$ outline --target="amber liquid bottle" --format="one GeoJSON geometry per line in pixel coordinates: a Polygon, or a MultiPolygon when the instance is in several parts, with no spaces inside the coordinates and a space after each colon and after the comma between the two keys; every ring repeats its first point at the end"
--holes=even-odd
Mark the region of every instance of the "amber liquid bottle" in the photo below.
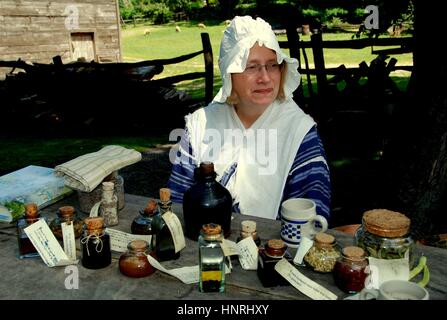
{"type": "Polygon", "coordinates": [[[17,223],[18,245],[19,249],[19,258],[21,259],[26,258],[39,257],[39,253],[30,240],[24,230],[25,228],[41,219],[39,214],[37,205],[34,203],[30,203],[25,205],[25,212],[24,217],[18,220],[17,223]]]}
{"type": "Polygon", "coordinates": [[[185,192],[183,200],[183,210],[186,236],[191,239],[197,241],[201,229],[204,224],[213,223],[221,225],[226,238],[230,235],[231,231],[232,199],[230,192],[216,180],[216,173],[214,170],[214,164],[210,162],[202,162],[199,167],[195,170],[195,175],[196,183],[185,192]]]}

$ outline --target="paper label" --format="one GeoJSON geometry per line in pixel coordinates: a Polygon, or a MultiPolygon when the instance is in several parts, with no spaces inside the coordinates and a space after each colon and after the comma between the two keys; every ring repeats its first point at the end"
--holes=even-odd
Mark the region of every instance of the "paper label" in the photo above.
{"type": "Polygon", "coordinates": [[[107,228],[106,227],[106,231],[110,236],[111,251],[121,252],[125,252],[129,243],[134,240],[144,240],[151,244],[152,235],[139,235],[131,234],[121,231],[113,229],[107,228]]]}
{"type": "Polygon", "coordinates": [[[155,259],[151,256],[147,254],[147,258],[150,264],[155,268],[176,278],[180,280],[186,284],[199,283],[199,266],[197,265],[195,266],[185,267],[169,270],[165,268],[155,259]]]}
{"type": "Polygon", "coordinates": [[[337,296],[333,293],[324,287],[313,281],[305,276],[300,272],[291,264],[287,260],[283,258],[275,266],[275,270],[279,273],[290,283],[298,290],[304,294],[312,299],[317,300],[336,300],[337,296]]]}
{"type": "Polygon", "coordinates": [[[238,247],[236,243],[230,240],[226,239],[224,239],[221,243],[220,245],[224,254],[224,256],[229,257],[227,256],[239,255],[240,253],[238,247]]]}
{"type": "Polygon", "coordinates": [[[174,244],[175,249],[175,253],[179,252],[181,250],[186,247],[185,239],[183,231],[182,226],[178,218],[173,212],[168,211],[162,215],[162,219],[164,220],[170,231],[174,244]]]}
{"type": "Polygon", "coordinates": [[[100,201],[93,205],[93,206],[90,211],[90,213],[89,217],[98,217],[98,213],[101,203],[101,201],[100,201]]]}
{"type": "Polygon", "coordinates": [[[52,267],[73,264],[75,264],[79,261],[73,261],[69,259],[69,258],[60,245],[58,241],[52,232],[44,219],[40,219],[40,220],[23,229],[32,243],[47,266],[52,267]]]}
{"type": "Polygon", "coordinates": [[[258,248],[252,237],[248,237],[237,243],[237,245],[239,252],[239,260],[241,267],[245,270],[257,270],[258,252],[258,248]]]}
{"type": "Polygon", "coordinates": [[[76,249],[75,238],[74,229],[74,225],[71,221],[69,222],[64,222],[61,224],[62,230],[63,239],[64,251],[67,255],[70,260],[76,260],[76,249]]]}
{"type": "Polygon", "coordinates": [[[293,261],[296,265],[303,265],[303,259],[307,252],[309,251],[313,244],[313,240],[310,239],[304,236],[301,239],[300,244],[297,251],[293,261]]]}
{"type": "Polygon", "coordinates": [[[401,259],[379,259],[371,257],[368,258],[369,262],[369,269],[370,273],[366,287],[369,289],[373,288],[378,289],[383,282],[390,280],[402,280],[409,281],[409,261],[408,254],[405,258],[401,259]]]}

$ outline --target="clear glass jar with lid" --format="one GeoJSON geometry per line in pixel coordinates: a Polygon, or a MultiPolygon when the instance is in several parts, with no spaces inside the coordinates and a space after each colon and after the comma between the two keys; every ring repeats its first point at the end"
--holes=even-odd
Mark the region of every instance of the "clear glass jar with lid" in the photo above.
{"type": "Polygon", "coordinates": [[[311,247],[304,257],[304,261],[306,262],[308,266],[312,267],[314,271],[325,273],[332,272],[337,259],[341,256],[341,248],[338,244],[333,236],[329,234],[325,233],[316,233],[313,246],[311,247]]]}
{"type": "Polygon", "coordinates": [[[49,226],[52,232],[58,240],[63,240],[62,228],[61,224],[65,222],[65,223],[72,222],[74,230],[75,238],[79,238],[82,234],[84,222],[76,213],[74,206],[63,206],[58,209],[57,217],[51,221],[49,226]]]}
{"type": "Polygon", "coordinates": [[[337,259],[333,271],[334,280],[336,285],[342,290],[348,293],[355,293],[359,292],[364,288],[367,275],[366,268],[368,265],[368,261],[365,252],[362,248],[355,246],[347,246],[342,251],[342,256],[337,259]]]}
{"type": "Polygon", "coordinates": [[[401,213],[384,209],[374,209],[365,212],[362,219],[362,225],[357,231],[355,237],[357,246],[363,248],[368,256],[380,259],[401,259],[407,257],[409,258],[410,269],[414,263],[414,258],[413,254],[414,242],[410,235],[410,219],[401,213]]]}

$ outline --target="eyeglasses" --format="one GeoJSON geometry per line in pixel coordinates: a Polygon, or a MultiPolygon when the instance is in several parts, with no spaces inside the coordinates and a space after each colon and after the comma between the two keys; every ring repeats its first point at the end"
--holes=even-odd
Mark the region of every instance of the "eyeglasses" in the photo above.
{"type": "Polygon", "coordinates": [[[269,73],[274,73],[280,71],[281,65],[282,64],[274,63],[268,63],[264,65],[260,64],[251,64],[247,65],[244,71],[247,74],[253,75],[261,72],[264,67],[268,74],[269,73]]]}

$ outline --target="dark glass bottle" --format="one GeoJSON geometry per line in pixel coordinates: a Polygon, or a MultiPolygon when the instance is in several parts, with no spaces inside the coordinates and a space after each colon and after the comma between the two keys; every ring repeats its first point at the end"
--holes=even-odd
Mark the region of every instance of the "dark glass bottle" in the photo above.
{"type": "Polygon", "coordinates": [[[49,226],[51,230],[58,240],[63,240],[62,228],[61,224],[63,223],[72,222],[73,224],[75,238],[79,238],[81,236],[83,228],[83,224],[84,224],[82,219],[76,215],[74,206],[62,206],[57,213],[58,217],[52,220],[49,226]]]}
{"type": "Polygon", "coordinates": [[[139,278],[148,276],[154,273],[156,269],[148,262],[147,255],[153,255],[149,248],[149,243],[143,240],[135,240],[130,242],[127,246],[128,250],[120,256],[119,263],[119,269],[121,273],[129,277],[139,278]]]}
{"type": "Polygon", "coordinates": [[[160,214],[154,216],[152,222],[152,227],[154,234],[152,238],[152,248],[154,248],[156,256],[159,261],[165,261],[178,259],[180,256],[180,252],[175,253],[175,247],[171,232],[168,226],[163,218],[163,214],[167,212],[172,212],[172,203],[170,200],[170,190],[167,188],[160,188],[160,200],[159,202],[160,214]]]}
{"type": "Polygon", "coordinates": [[[220,244],[224,239],[221,226],[216,224],[211,223],[203,225],[198,239],[199,249],[199,288],[200,292],[224,292],[225,288],[225,271],[224,254],[220,244]]]}
{"type": "Polygon", "coordinates": [[[216,180],[216,173],[214,170],[214,164],[210,162],[202,162],[199,167],[195,169],[195,175],[196,183],[189,188],[185,193],[183,199],[183,210],[186,236],[191,239],[197,241],[202,225],[212,223],[221,225],[226,238],[230,235],[231,231],[232,199],[230,192],[216,180]]]}
{"type": "Polygon", "coordinates": [[[139,211],[140,215],[136,217],[133,221],[131,225],[131,234],[149,235],[154,235],[153,224],[153,220],[155,216],[159,214],[157,203],[154,199],[150,199],[147,204],[145,208],[139,211]]]}
{"type": "Polygon", "coordinates": [[[19,259],[27,258],[38,257],[39,253],[30,240],[24,230],[25,228],[41,219],[38,209],[37,204],[33,203],[25,204],[25,210],[24,217],[18,219],[17,224],[18,243],[19,253],[19,259]]]}
{"type": "Polygon", "coordinates": [[[106,267],[111,264],[111,255],[110,238],[109,234],[105,232],[104,217],[86,217],[83,233],[81,239],[81,256],[82,264],[85,268],[92,269],[98,269],[106,267]]]}
{"type": "Polygon", "coordinates": [[[261,282],[264,287],[272,287],[277,286],[290,285],[274,268],[277,262],[278,262],[284,257],[290,262],[292,262],[292,258],[286,250],[287,246],[282,240],[278,239],[271,239],[265,244],[264,248],[259,249],[257,274],[261,282]]]}

